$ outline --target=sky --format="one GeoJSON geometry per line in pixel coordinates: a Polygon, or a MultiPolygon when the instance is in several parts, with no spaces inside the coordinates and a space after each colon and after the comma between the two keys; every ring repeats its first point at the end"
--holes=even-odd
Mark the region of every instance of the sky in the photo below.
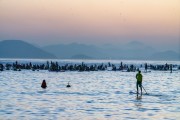
{"type": "Polygon", "coordinates": [[[109,43],[114,44],[118,44],[125,43],[131,41],[140,41],[157,47],[161,47],[178,51],[180,50],[180,0],[0,0],[0,40],[14,39],[23,40],[32,43],[42,45],[54,44],[63,43],[70,43],[74,42],[90,44],[105,44],[109,43]]]}

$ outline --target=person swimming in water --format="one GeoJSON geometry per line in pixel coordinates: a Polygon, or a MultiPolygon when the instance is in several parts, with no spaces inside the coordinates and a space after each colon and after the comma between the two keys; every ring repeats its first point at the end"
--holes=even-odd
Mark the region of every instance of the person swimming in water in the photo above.
{"type": "Polygon", "coordinates": [[[138,86],[140,87],[141,91],[141,97],[142,95],[142,79],[143,77],[140,70],[136,75],[137,82],[136,85],[137,91],[137,95],[139,93],[138,86]]]}
{"type": "Polygon", "coordinates": [[[68,81],[68,85],[65,87],[71,87],[71,86],[68,81]]]}
{"type": "Polygon", "coordinates": [[[47,87],[46,82],[44,79],[41,85],[41,87],[45,89],[47,87]]]}

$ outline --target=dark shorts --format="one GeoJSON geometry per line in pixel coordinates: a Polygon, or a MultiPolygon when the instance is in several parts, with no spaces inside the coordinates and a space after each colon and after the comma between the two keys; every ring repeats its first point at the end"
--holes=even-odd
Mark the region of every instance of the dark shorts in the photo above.
{"type": "Polygon", "coordinates": [[[140,86],[142,86],[142,82],[137,81],[136,86],[142,87],[140,86]]]}

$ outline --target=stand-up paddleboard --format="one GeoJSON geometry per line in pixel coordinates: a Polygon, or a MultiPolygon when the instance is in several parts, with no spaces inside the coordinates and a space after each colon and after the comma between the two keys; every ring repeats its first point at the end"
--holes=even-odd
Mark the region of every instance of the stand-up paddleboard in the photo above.
{"type": "MultiPolygon", "coordinates": [[[[164,97],[162,96],[166,97],[166,95],[160,94],[161,93],[157,94],[150,93],[152,94],[148,93],[142,93],[142,95],[144,95],[154,97],[164,97]]],[[[130,91],[129,94],[131,95],[135,95],[136,94],[137,96],[137,92],[135,91],[130,91]]],[[[138,95],[141,95],[141,93],[138,93],[138,95]]]]}
{"type": "MultiPolygon", "coordinates": [[[[133,92],[135,91],[130,91],[129,94],[136,94],[140,95],[141,93],[133,92]]],[[[150,95],[147,93],[142,93],[143,96],[144,95],[150,95]]]]}

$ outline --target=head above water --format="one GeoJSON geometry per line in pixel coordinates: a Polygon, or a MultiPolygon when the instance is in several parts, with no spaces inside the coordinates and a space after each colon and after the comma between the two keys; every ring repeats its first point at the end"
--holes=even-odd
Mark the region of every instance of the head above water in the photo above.
{"type": "Polygon", "coordinates": [[[41,85],[41,87],[45,89],[47,87],[46,82],[44,79],[41,85]]]}
{"type": "Polygon", "coordinates": [[[68,85],[65,87],[71,87],[71,86],[68,81],[68,85]]]}

